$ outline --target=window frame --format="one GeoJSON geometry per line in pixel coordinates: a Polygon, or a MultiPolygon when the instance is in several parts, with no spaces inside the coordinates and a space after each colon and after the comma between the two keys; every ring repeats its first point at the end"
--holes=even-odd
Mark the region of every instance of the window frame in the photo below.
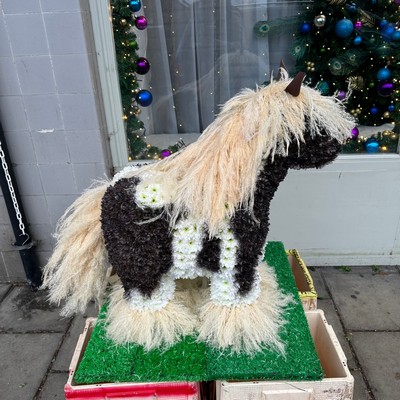
{"type": "Polygon", "coordinates": [[[119,171],[129,164],[128,155],[128,148],[124,124],[121,97],[119,86],[118,68],[116,59],[112,24],[109,0],[89,0],[89,3],[95,50],[97,58],[97,63],[101,94],[104,110],[107,134],[108,134],[112,163],[115,172],[119,171]]]}

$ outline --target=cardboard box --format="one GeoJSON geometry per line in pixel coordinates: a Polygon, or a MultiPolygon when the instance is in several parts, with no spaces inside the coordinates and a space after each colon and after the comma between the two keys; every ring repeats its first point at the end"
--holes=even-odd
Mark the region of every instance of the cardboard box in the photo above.
{"type": "Polygon", "coordinates": [[[69,368],[69,377],[64,389],[66,399],[84,400],[88,399],[97,400],[107,399],[120,400],[124,399],[145,400],[200,400],[200,384],[196,382],[171,382],[149,383],[106,383],[86,385],[79,385],[75,382],[74,377],[75,372],[82,358],[90,337],[96,318],[88,318],[83,332],[80,336],[69,368]]]}
{"type": "Polygon", "coordinates": [[[332,328],[327,322],[322,310],[306,311],[307,319],[320,361],[326,377],[321,381],[249,381],[245,382],[217,381],[216,386],[217,391],[216,396],[216,400],[241,400],[245,399],[260,400],[353,400],[354,379],[347,366],[347,360],[335,334],[332,328]]]}
{"type": "Polygon", "coordinates": [[[296,249],[286,250],[287,257],[293,273],[299,293],[299,295],[305,311],[310,310],[317,310],[317,293],[314,287],[313,281],[311,276],[306,265],[300,256],[299,252],[296,249]]]}

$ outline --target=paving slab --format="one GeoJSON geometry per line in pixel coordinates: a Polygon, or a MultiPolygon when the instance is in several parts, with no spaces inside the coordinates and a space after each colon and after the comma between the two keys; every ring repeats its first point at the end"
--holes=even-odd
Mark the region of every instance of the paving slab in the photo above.
{"type": "Polygon", "coordinates": [[[320,269],[323,275],[336,306],[338,309],[345,327],[348,330],[395,330],[400,329],[400,303],[397,298],[400,292],[400,274],[394,269],[380,269],[380,273],[374,273],[371,268],[359,267],[353,267],[350,272],[344,272],[332,268],[320,269]]]}
{"type": "Polygon", "coordinates": [[[47,378],[42,389],[41,390],[37,400],[40,400],[65,399],[64,390],[64,386],[68,379],[68,373],[64,372],[59,372],[57,373],[50,373],[47,378]]]}
{"type": "Polygon", "coordinates": [[[4,283],[5,284],[1,283],[0,284],[0,302],[3,298],[3,297],[7,292],[11,286],[10,284],[4,283]]]}
{"type": "Polygon", "coordinates": [[[33,399],[34,396],[47,370],[62,339],[62,334],[8,334],[4,333],[0,335],[0,357],[2,369],[0,376],[1,399],[33,399]]]}
{"type": "Polygon", "coordinates": [[[83,331],[85,324],[87,318],[92,317],[97,317],[98,313],[98,307],[94,303],[90,303],[86,312],[84,315],[78,314],[74,319],[71,326],[66,335],[62,345],[55,361],[52,368],[53,371],[68,371],[72,358],[79,336],[83,331]]]}
{"type": "Polygon", "coordinates": [[[361,365],[371,387],[376,400],[392,400],[399,399],[400,387],[400,332],[353,332],[352,342],[361,365]]]}
{"type": "Polygon", "coordinates": [[[354,387],[353,400],[373,400],[372,394],[369,392],[365,383],[361,372],[357,370],[352,370],[351,373],[353,375],[354,379],[354,387]]]}
{"type": "Polygon", "coordinates": [[[323,300],[328,299],[330,298],[329,294],[325,286],[323,279],[321,269],[322,271],[323,267],[319,268],[315,267],[316,268],[309,269],[309,271],[313,280],[314,286],[316,290],[318,298],[319,301],[319,299],[323,300]]]}
{"type": "Polygon", "coordinates": [[[24,285],[15,287],[4,300],[0,303],[0,330],[10,332],[33,332],[42,331],[65,332],[70,323],[70,319],[60,317],[58,308],[48,304],[46,291],[32,291],[29,287],[24,285]]]}
{"type": "Polygon", "coordinates": [[[318,308],[323,310],[328,323],[331,325],[337,337],[346,356],[349,369],[356,369],[356,363],[353,357],[348,341],[346,334],[343,330],[341,323],[333,304],[331,300],[318,300],[318,308]]]}

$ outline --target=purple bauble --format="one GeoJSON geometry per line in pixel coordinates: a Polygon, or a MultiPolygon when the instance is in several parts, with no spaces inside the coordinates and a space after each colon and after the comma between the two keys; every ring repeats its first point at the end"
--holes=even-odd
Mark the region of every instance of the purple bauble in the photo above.
{"type": "Polygon", "coordinates": [[[389,81],[382,81],[378,83],[377,91],[378,89],[378,94],[383,97],[387,97],[391,95],[392,94],[394,89],[394,85],[393,82],[389,81]]]}
{"type": "Polygon", "coordinates": [[[359,134],[359,131],[357,127],[354,127],[351,132],[352,138],[353,139],[355,140],[355,138],[356,140],[359,134]]]}
{"type": "Polygon", "coordinates": [[[163,159],[170,156],[173,153],[170,150],[166,149],[164,150],[162,150],[160,154],[161,158],[163,159]]]}
{"type": "Polygon", "coordinates": [[[149,61],[145,58],[143,57],[141,57],[136,60],[136,73],[140,75],[143,75],[147,73],[150,69],[150,65],[149,61]]]}
{"type": "Polygon", "coordinates": [[[339,90],[337,93],[336,98],[341,101],[345,99],[347,95],[346,91],[342,90],[339,90]]]}
{"type": "Polygon", "coordinates": [[[400,5],[400,0],[394,0],[395,4],[400,5]]]}
{"type": "Polygon", "coordinates": [[[357,20],[354,24],[354,28],[357,30],[360,30],[361,29],[363,24],[362,23],[361,21],[357,20]]]}
{"type": "Polygon", "coordinates": [[[134,23],[137,29],[142,30],[146,29],[148,24],[145,16],[137,16],[134,21],[134,23]]]}

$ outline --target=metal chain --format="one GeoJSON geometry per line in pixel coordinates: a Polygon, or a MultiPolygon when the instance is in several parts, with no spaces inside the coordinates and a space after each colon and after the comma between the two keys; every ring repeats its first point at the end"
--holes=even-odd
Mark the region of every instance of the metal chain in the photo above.
{"type": "Polygon", "coordinates": [[[8,186],[9,190],[12,200],[16,216],[17,219],[19,224],[19,228],[22,233],[21,237],[22,236],[27,236],[27,241],[26,239],[25,243],[29,240],[29,236],[25,231],[25,226],[22,220],[22,216],[19,207],[18,203],[11,178],[8,168],[7,161],[6,163],[5,155],[3,150],[1,140],[0,142],[0,157],[2,166],[8,186]]]}

